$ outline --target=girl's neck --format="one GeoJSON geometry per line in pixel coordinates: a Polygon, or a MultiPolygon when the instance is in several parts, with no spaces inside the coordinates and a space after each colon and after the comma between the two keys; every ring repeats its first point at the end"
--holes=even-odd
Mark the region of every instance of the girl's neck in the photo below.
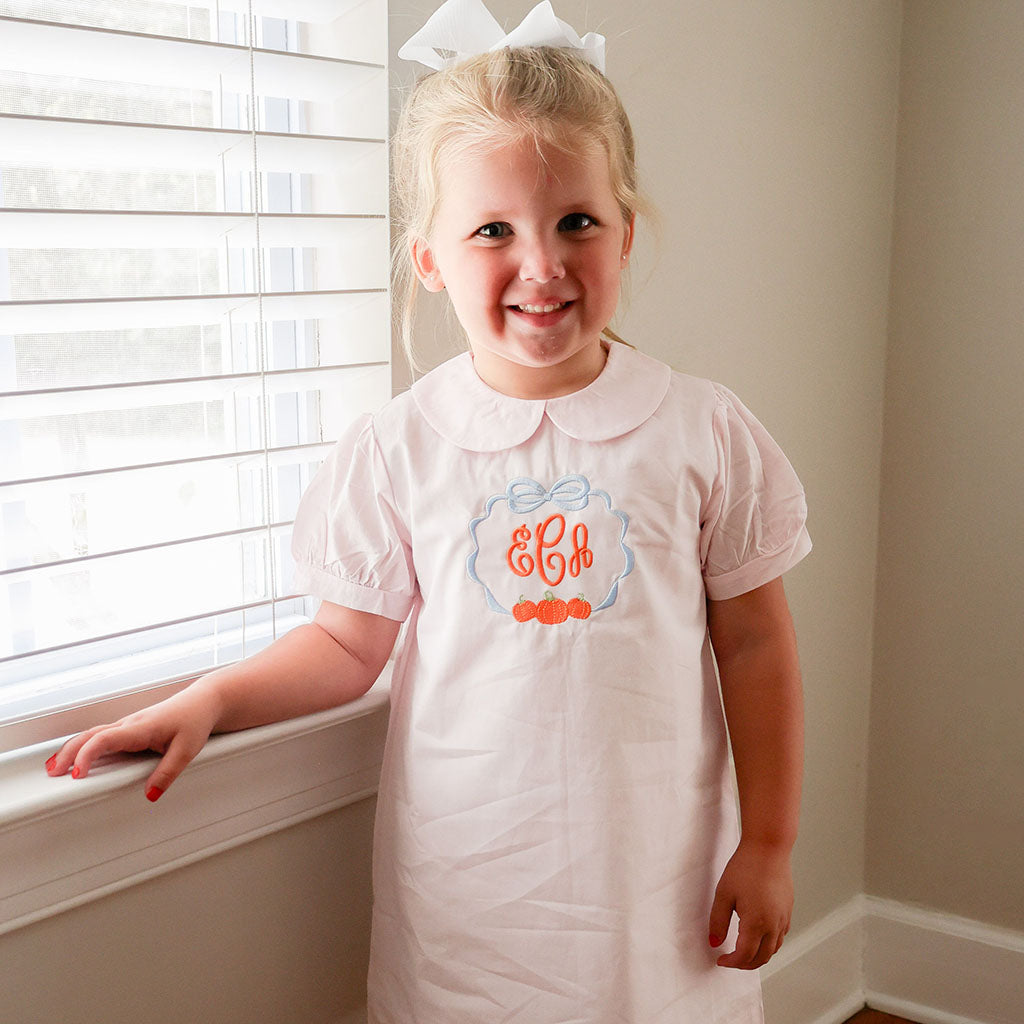
{"type": "Polygon", "coordinates": [[[507,360],[491,352],[472,353],[476,372],[482,381],[495,391],[510,397],[527,400],[540,400],[561,397],[586,388],[602,373],[607,359],[608,344],[602,340],[598,346],[590,347],[569,359],[551,366],[529,366],[507,360]]]}

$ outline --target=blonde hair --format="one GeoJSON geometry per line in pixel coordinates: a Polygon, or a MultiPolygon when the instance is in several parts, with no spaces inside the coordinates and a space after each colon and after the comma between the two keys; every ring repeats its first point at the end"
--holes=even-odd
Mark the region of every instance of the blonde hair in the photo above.
{"type": "MultiPolygon", "coordinates": [[[[461,150],[484,143],[497,146],[528,140],[541,151],[548,147],[572,153],[583,139],[598,143],[608,155],[613,193],[627,224],[643,205],[637,183],[634,140],[628,117],[611,83],[597,69],[570,50],[550,47],[525,47],[487,52],[453,67],[425,75],[414,86],[400,116],[392,142],[393,277],[395,304],[404,349],[411,366],[416,367],[412,338],[418,282],[414,272],[410,250],[412,241],[430,237],[440,200],[440,174],[443,163],[461,150]]],[[[615,341],[622,341],[606,328],[605,333],[615,341]]]]}

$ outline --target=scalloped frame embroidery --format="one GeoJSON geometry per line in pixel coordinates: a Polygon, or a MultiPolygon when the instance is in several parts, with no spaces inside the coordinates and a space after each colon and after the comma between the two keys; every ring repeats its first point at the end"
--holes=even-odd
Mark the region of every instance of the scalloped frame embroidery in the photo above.
{"type": "Polygon", "coordinates": [[[580,511],[588,507],[592,496],[600,499],[610,513],[619,519],[621,526],[618,543],[624,559],[624,564],[602,601],[592,608],[595,613],[613,605],[617,599],[619,583],[632,572],[635,562],[633,551],[625,542],[629,524],[629,515],[614,507],[610,496],[606,491],[592,487],[587,477],[580,474],[568,474],[561,477],[548,489],[530,477],[518,477],[510,481],[503,493],[493,495],[486,501],[483,514],[473,519],[468,528],[474,547],[467,559],[467,571],[469,578],[483,589],[489,608],[501,614],[512,616],[512,612],[501,604],[475,571],[480,549],[477,533],[479,526],[489,518],[496,505],[504,501],[511,511],[528,515],[549,502],[566,511],[580,511]]]}

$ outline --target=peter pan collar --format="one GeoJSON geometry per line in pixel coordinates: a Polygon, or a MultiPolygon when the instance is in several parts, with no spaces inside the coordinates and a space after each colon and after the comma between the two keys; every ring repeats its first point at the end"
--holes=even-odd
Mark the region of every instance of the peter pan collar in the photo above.
{"type": "Polygon", "coordinates": [[[667,365],[623,344],[611,344],[602,373],[583,390],[556,398],[532,400],[513,398],[493,390],[477,376],[470,353],[465,353],[448,360],[415,383],[411,390],[417,406],[431,427],[449,441],[472,452],[492,452],[514,447],[533,437],[545,415],[565,434],[582,441],[604,441],[623,435],[644,423],[660,406],[670,385],[671,369],[667,365]]]}

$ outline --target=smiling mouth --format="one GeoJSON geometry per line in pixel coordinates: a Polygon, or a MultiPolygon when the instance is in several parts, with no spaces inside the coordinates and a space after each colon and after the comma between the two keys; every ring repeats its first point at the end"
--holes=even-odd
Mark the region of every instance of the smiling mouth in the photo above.
{"type": "Polygon", "coordinates": [[[567,307],[571,303],[567,301],[558,303],[539,305],[526,304],[514,305],[511,308],[518,311],[533,314],[546,314],[558,311],[567,307]]]}

